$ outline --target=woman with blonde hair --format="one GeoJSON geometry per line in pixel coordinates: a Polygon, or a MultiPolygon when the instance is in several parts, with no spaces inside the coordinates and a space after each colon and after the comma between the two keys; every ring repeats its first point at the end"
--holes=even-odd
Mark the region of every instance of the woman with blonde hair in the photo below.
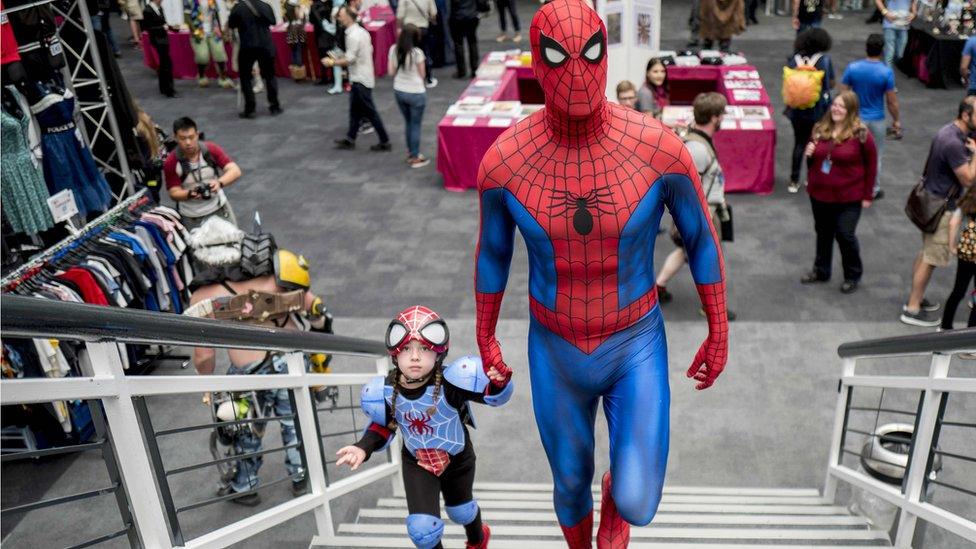
{"type": "Polygon", "coordinates": [[[844,276],[840,291],[846,295],[856,291],[863,272],[858,240],[855,233],[862,209],[870,207],[873,196],[873,186],[876,174],[877,151],[871,133],[860,119],[858,97],[851,91],[844,91],[834,99],[827,113],[814,127],[811,138],[805,149],[808,165],[808,186],[816,232],[816,255],[813,269],[801,278],[801,284],[811,284],[829,281],[831,275],[833,240],[837,241],[841,253],[844,276]]]}

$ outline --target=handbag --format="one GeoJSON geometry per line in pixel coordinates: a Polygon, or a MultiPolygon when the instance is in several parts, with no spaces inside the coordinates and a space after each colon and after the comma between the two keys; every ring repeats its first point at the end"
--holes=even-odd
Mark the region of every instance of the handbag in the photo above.
{"type": "Polygon", "coordinates": [[[909,219],[921,230],[925,233],[931,234],[936,232],[942,217],[948,207],[948,203],[955,198],[956,190],[944,197],[939,196],[929,191],[925,186],[925,175],[929,166],[932,153],[931,148],[921,177],[910,193],[905,206],[904,210],[909,219]]]}

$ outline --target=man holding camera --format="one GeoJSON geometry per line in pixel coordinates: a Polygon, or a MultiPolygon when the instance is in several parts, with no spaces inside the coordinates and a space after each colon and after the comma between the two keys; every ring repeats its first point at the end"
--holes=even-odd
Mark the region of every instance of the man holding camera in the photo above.
{"type": "Polygon", "coordinates": [[[215,143],[203,141],[194,121],[186,116],[174,121],[173,128],[178,147],[168,155],[164,164],[165,183],[170,196],[177,204],[177,209],[183,217],[182,221],[188,230],[198,227],[210,217],[215,215],[237,225],[235,216],[223,189],[237,181],[242,173],[238,165],[215,143]]]}

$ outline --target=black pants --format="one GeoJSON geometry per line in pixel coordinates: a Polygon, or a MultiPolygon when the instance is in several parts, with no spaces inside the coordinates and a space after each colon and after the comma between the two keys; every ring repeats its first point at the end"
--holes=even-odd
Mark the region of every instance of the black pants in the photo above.
{"type": "Polygon", "coordinates": [[[257,48],[240,49],[238,62],[241,92],[244,98],[244,113],[250,113],[254,112],[256,105],[252,82],[252,68],[256,60],[258,64],[261,76],[265,83],[266,92],[270,107],[275,108],[279,107],[277,82],[275,75],[275,57],[263,49],[257,48]]]}
{"type": "Polygon", "coordinates": [[[830,278],[832,262],[833,241],[836,240],[840,249],[845,280],[859,281],[864,271],[859,253],[859,244],[855,233],[861,212],[861,202],[832,203],[819,201],[811,197],[811,201],[816,233],[816,255],[814,270],[818,277],[825,280],[830,278]]]}
{"type": "MultiPolygon", "coordinates": [[[[469,441],[464,450],[456,456],[452,456],[451,461],[439,478],[420,466],[404,449],[402,463],[402,473],[409,514],[425,514],[440,518],[440,495],[443,494],[445,505],[451,507],[466,503],[473,499],[473,484],[475,476],[476,457],[469,441]]],[[[482,523],[480,509],[474,520],[470,523],[464,526],[468,541],[473,544],[480,543],[482,536],[482,523]]]]}
{"type": "MultiPolygon", "coordinates": [[[[954,317],[959,304],[969,289],[971,281],[976,277],[976,263],[961,260],[960,258],[957,262],[957,268],[954,286],[949,296],[946,300],[941,326],[944,329],[952,329],[954,317]]],[[[967,327],[971,327],[976,326],[976,307],[970,311],[967,327]]]]}
{"type": "Polygon", "coordinates": [[[152,46],[156,49],[159,59],[159,65],[157,71],[158,85],[160,93],[166,96],[172,96],[175,92],[173,72],[173,65],[169,49],[169,44],[168,40],[161,41],[151,40],[152,46]]]}
{"type": "Polygon", "coordinates": [[[354,82],[351,86],[350,98],[349,123],[347,138],[351,141],[355,142],[362,120],[367,119],[373,126],[381,143],[387,143],[389,138],[372,98],[372,89],[368,88],[359,82],[354,82]]]}
{"type": "Polygon", "coordinates": [[[470,63],[472,74],[476,71],[480,61],[477,42],[477,29],[479,22],[478,18],[464,19],[456,19],[452,18],[450,21],[450,27],[452,39],[454,45],[457,68],[457,74],[463,76],[467,74],[464,52],[464,43],[466,40],[468,47],[468,59],[470,63]]]}
{"type": "Polygon", "coordinates": [[[794,135],[794,144],[792,152],[790,181],[796,182],[800,182],[800,174],[804,157],[804,150],[811,137],[813,127],[816,123],[816,119],[811,119],[791,117],[791,122],[794,135]]]}
{"type": "Polygon", "coordinates": [[[759,0],[747,0],[745,10],[747,19],[751,21],[756,20],[756,14],[759,4],[759,0]]]}
{"type": "Polygon", "coordinates": [[[516,33],[520,32],[520,24],[517,13],[516,0],[496,0],[496,6],[498,10],[500,29],[503,34],[507,31],[506,16],[506,10],[511,17],[513,29],[516,33]]]}
{"type": "Polygon", "coordinates": [[[432,72],[433,65],[431,53],[431,36],[428,28],[420,28],[421,38],[421,43],[425,58],[425,79],[427,83],[431,82],[433,77],[432,72]]]}

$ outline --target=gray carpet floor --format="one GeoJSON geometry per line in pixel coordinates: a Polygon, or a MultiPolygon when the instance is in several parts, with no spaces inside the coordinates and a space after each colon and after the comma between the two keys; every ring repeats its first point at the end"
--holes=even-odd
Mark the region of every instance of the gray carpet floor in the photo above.
{"type": "MultiPolygon", "coordinates": [[[[907,296],[911,264],[921,239],[902,212],[905,196],[919,176],[932,133],[953,118],[963,89],[931,90],[899,74],[897,79],[906,139],[887,143],[881,183],[888,195],[863,215],[858,229],[866,272],[860,292],[848,297],[838,293],[839,280],[812,288],[799,285],[798,278],[812,265],[814,241],[808,198],[785,192],[793,136],[787,119],[777,114],[777,186],[770,196],[733,195],[737,240],[726,249],[732,280],[731,304],[740,317],[733,325],[731,357],[726,371],[710,391],[695,392],[682,374],[705,333],[692,280],[685,270],[669,286],[676,300],[666,307],[672,389],[671,446],[667,482],[674,485],[822,487],[840,364],[835,348],[844,341],[923,332],[898,323],[899,308],[907,296]]],[[[365,149],[376,137],[364,136],[358,151],[334,152],[331,143],[345,132],[347,96],[326,96],[324,88],[279,81],[285,114],[269,117],[261,95],[257,120],[239,121],[234,91],[197,88],[193,80],[176,83],[182,97],[172,101],[158,96],[155,79],[136,52],[127,51],[121,63],[133,94],[158,123],[167,128],[176,117],[189,115],[244,168],[244,178],[227,192],[243,225],[256,210],[281,245],[304,253],[313,266],[315,289],[335,312],[337,333],[379,340],[388,317],[407,304],[424,303],[441,312],[451,322],[454,356],[475,352],[472,265],[478,219],[476,194],[445,192],[434,162],[422,170],[406,168],[402,120],[393,99],[390,78],[379,79],[373,95],[393,139],[393,153],[372,153],[365,149]]],[[[517,397],[503,410],[478,410],[479,481],[551,480],[533,421],[526,355],[527,305],[527,262],[522,244],[518,244],[498,333],[508,360],[517,372],[517,397]]],[[[39,511],[26,516],[3,542],[11,547],[64,546],[119,524],[112,499],[54,512],[39,511]]],[[[781,69],[794,37],[786,18],[763,17],[734,43],[759,69],[778,114],[781,69]]],[[[94,454],[71,462],[50,487],[16,483],[16,500],[50,497],[94,487],[105,481],[104,467],[94,454]]],[[[428,92],[422,149],[436,161],[436,123],[467,83],[450,79],[451,68],[435,69],[441,84],[428,92]]],[[[865,36],[878,30],[863,24],[864,15],[851,15],[825,23],[835,40],[832,54],[838,70],[862,55],[865,36]]],[[[158,427],[205,422],[206,411],[193,395],[150,401],[158,427]]],[[[304,547],[314,533],[314,520],[305,515],[253,538],[240,547],[304,547]]],[[[227,503],[180,515],[184,536],[194,537],[253,512],[227,503]]],[[[205,436],[186,436],[162,443],[166,466],[173,467],[206,459],[205,436]]],[[[677,48],[685,43],[686,1],[664,0],[662,47],[677,48]]],[[[181,503],[207,498],[213,492],[213,477],[204,471],[173,477],[173,489],[181,503]]],[[[378,486],[335,503],[335,518],[349,521],[357,507],[390,487],[378,486]]],[[[875,371],[923,374],[928,364],[918,360],[868,365],[875,371]]],[[[929,289],[929,299],[942,300],[949,291],[954,269],[939,269],[929,289]]],[[[512,47],[496,43],[497,20],[484,19],[480,31],[482,52],[512,47]]],[[[952,510],[973,513],[972,501],[940,488],[934,497],[952,510]]],[[[947,460],[942,478],[951,482],[972,481],[974,470],[947,460]]],[[[971,421],[976,415],[976,401],[950,401],[949,415],[971,421]]],[[[929,528],[926,547],[961,547],[966,543],[929,528]]],[[[280,456],[267,455],[261,477],[271,481],[285,474],[280,456]]],[[[605,422],[598,420],[597,471],[607,467],[605,422]]],[[[348,415],[322,414],[328,433],[350,429],[348,415]]],[[[887,392],[884,403],[914,408],[918,394],[887,392]]],[[[942,443],[973,455],[972,440],[957,432],[942,443]]],[[[269,488],[260,510],[289,497],[287,486],[269,488]]],[[[371,368],[365,360],[338,360],[336,371],[360,371],[371,368]]],[[[523,0],[518,8],[525,30],[537,4],[523,0]]],[[[876,406],[880,393],[858,392],[858,403],[876,406]]],[[[973,376],[972,363],[953,363],[954,374],[973,376]]],[[[352,439],[338,437],[327,442],[326,455],[352,439]]],[[[672,248],[666,236],[659,238],[658,261],[672,248]]],[[[170,364],[158,373],[191,374],[170,364]]],[[[48,475],[41,467],[16,474],[48,475]]],[[[272,427],[267,444],[277,445],[278,435],[272,427]]],[[[882,415],[881,423],[901,418],[882,415]]]]}

